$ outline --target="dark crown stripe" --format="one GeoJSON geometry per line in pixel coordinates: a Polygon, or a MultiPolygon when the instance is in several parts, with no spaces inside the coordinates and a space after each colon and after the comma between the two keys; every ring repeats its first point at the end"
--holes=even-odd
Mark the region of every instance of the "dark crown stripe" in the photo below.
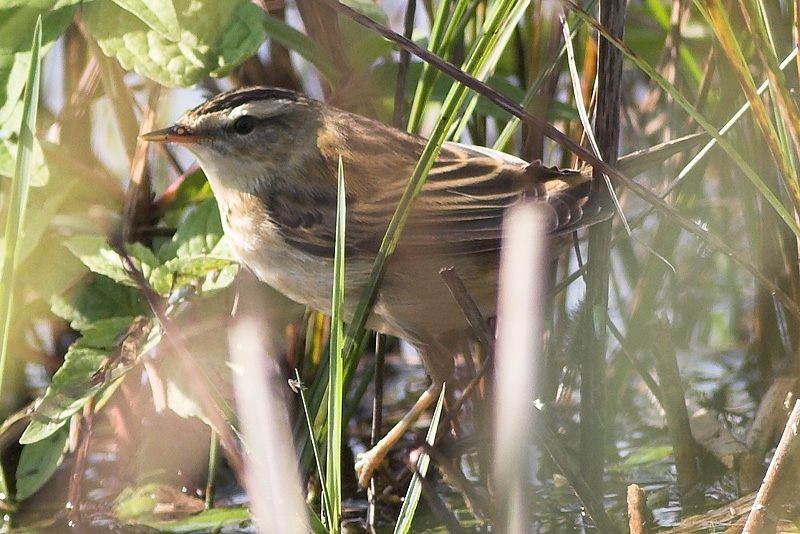
{"type": "Polygon", "coordinates": [[[195,114],[203,114],[212,113],[228,109],[232,109],[248,102],[259,100],[279,99],[290,100],[295,102],[301,99],[301,95],[295,92],[283,89],[260,87],[250,87],[221,93],[193,110],[195,114]]]}

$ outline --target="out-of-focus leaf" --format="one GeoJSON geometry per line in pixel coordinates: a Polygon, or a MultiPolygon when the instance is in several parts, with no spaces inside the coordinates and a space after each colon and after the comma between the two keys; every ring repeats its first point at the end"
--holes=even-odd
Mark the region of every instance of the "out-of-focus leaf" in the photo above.
{"type": "MultiPolygon", "coordinates": [[[[101,236],[88,235],[74,237],[68,240],[66,244],[70,251],[82,261],[92,271],[110,278],[120,283],[135,287],[137,287],[130,275],[123,259],[118,253],[109,246],[105,238],[101,236]]],[[[139,243],[131,243],[126,246],[126,250],[136,266],[146,278],[159,263],[151,251],[139,243]]]]}
{"type": "MultiPolygon", "coordinates": [[[[55,374],[51,383],[33,413],[33,420],[20,438],[20,443],[25,444],[35,443],[50,436],[66,424],[70,417],[84,406],[88,400],[110,384],[107,379],[95,380],[96,373],[111,360],[115,365],[120,362],[119,351],[126,348],[123,344],[132,325],[137,321],[137,317],[121,317],[120,316],[94,322],[86,331],[86,336],[71,346],[62,365],[55,374]]],[[[159,328],[145,330],[141,340],[133,348],[136,354],[122,355],[127,358],[134,358],[156,344],[160,338],[159,328]]]]}
{"type": "Polygon", "coordinates": [[[55,374],[41,402],[35,411],[33,420],[20,439],[20,444],[28,444],[37,442],[50,436],[66,424],[70,417],[84,406],[87,401],[100,389],[100,385],[92,385],[91,377],[110,354],[110,350],[101,350],[73,345],[67,353],[64,363],[55,374]]]}
{"type": "Polygon", "coordinates": [[[669,444],[662,444],[659,443],[640,447],[634,452],[623,460],[623,464],[627,466],[638,465],[646,465],[664,460],[673,454],[674,448],[669,444]]]}
{"type": "Polygon", "coordinates": [[[210,254],[219,243],[223,235],[223,231],[216,199],[211,198],[202,202],[192,214],[182,223],[170,242],[165,243],[158,251],[158,258],[163,262],[178,257],[190,257],[210,254]]]}
{"type": "Polygon", "coordinates": [[[128,522],[136,522],[146,520],[152,520],[160,517],[173,518],[196,514],[205,509],[204,500],[186,494],[175,488],[151,482],[137,487],[126,488],[117,498],[115,502],[116,515],[121,520],[128,522]]]}
{"type": "Polygon", "coordinates": [[[173,87],[187,87],[207,76],[223,77],[236,65],[254,53],[266,37],[264,22],[266,16],[262,10],[247,0],[239,0],[222,2],[207,0],[155,0],[144,2],[133,0],[97,0],[84,8],[83,14],[87,25],[104,53],[117,59],[125,69],[132,70],[163,85],[173,87]]]}
{"type": "MultiPolygon", "coordinates": [[[[44,154],[41,145],[35,137],[33,141],[31,160],[31,170],[29,184],[32,187],[41,187],[47,184],[49,180],[49,170],[45,162],[44,154]]],[[[18,150],[15,144],[5,140],[0,145],[0,176],[9,178],[13,176],[15,167],[15,159],[13,156],[18,150]]],[[[18,122],[14,122],[15,117],[8,121],[11,124],[18,124],[18,122]]]]}
{"type": "Polygon", "coordinates": [[[69,321],[72,328],[83,331],[87,329],[97,321],[122,316],[129,316],[133,317],[150,313],[149,307],[136,288],[119,284],[107,277],[100,275],[92,275],[90,282],[77,287],[72,291],[64,295],[53,297],[51,304],[51,310],[57,315],[69,321]]]}
{"type": "Polygon", "coordinates": [[[69,435],[68,428],[62,427],[45,439],[27,445],[23,448],[16,473],[16,485],[17,489],[16,500],[21,501],[31,496],[43,486],[50,478],[63,460],[69,435]]]}
{"type": "Polygon", "coordinates": [[[182,533],[197,532],[220,532],[249,531],[253,528],[246,526],[251,521],[252,515],[247,507],[228,507],[205,510],[202,501],[175,493],[177,490],[159,484],[149,483],[140,487],[127,489],[120,494],[115,501],[118,518],[130,524],[145,525],[162,532],[182,533]],[[195,506],[201,506],[200,513],[191,513],[195,506]]]}
{"type": "Polygon", "coordinates": [[[177,226],[187,207],[192,206],[214,196],[203,171],[199,167],[186,175],[178,182],[167,189],[157,202],[159,212],[164,214],[161,218],[163,224],[177,226]]]}
{"type": "MultiPolygon", "coordinates": [[[[68,198],[67,191],[62,191],[45,195],[43,199],[40,195],[41,191],[37,189],[27,201],[26,215],[23,228],[16,259],[17,265],[22,265],[46,237],[45,233],[57,212],[68,198]]],[[[31,270],[39,270],[40,265],[35,265],[36,269],[28,269],[28,272],[19,272],[16,276],[30,274],[31,270]]]]}
{"type": "Polygon", "coordinates": [[[42,53],[46,53],[49,48],[60,36],[72,20],[79,0],[5,0],[0,3],[0,124],[8,124],[11,113],[18,103],[26,81],[30,60],[31,38],[38,17],[42,15],[42,53]]]}
{"type": "MultiPolygon", "coordinates": [[[[341,17],[340,22],[343,37],[346,41],[346,48],[349,62],[356,72],[366,72],[375,62],[379,58],[393,51],[395,47],[387,39],[365,28],[347,17],[341,17]]],[[[388,25],[387,16],[376,2],[364,0],[345,0],[344,3],[356,11],[383,25],[388,25]]]]}
{"type": "Polygon", "coordinates": [[[337,78],[336,70],[333,67],[334,63],[324,49],[319,46],[316,41],[310,38],[305,34],[276,17],[268,16],[265,19],[265,27],[268,36],[283,45],[288,49],[296,52],[316,67],[326,78],[329,82],[335,82],[337,78]]]}
{"type": "Polygon", "coordinates": [[[168,261],[153,271],[150,282],[155,290],[161,294],[165,294],[182,287],[193,284],[201,279],[205,281],[200,284],[203,291],[210,291],[227,287],[233,280],[237,265],[233,260],[208,256],[195,256],[191,257],[179,257],[168,261]],[[231,272],[230,267],[235,267],[231,272]]]}
{"type": "Polygon", "coordinates": [[[171,377],[174,378],[167,383],[167,404],[170,409],[183,418],[198,417],[208,424],[208,420],[205,416],[200,403],[191,395],[191,387],[180,377],[171,377]]]}

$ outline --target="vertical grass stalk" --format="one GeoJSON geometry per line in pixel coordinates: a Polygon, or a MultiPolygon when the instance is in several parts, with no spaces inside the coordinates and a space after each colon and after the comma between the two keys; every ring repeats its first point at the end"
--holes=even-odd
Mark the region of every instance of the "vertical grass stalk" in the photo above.
{"type": "Polygon", "coordinates": [[[41,16],[36,23],[31,51],[31,62],[24,93],[23,108],[23,115],[20,127],[14,179],[11,188],[6,219],[2,276],[0,280],[0,306],[2,306],[2,344],[0,358],[0,388],[2,384],[7,363],[7,352],[13,302],[13,287],[20,248],[19,243],[23,230],[29,190],[39,96],[40,74],[41,16]]]}
{"type": "Polygon", "coordinates": [[[344,337],[343,319],[345,299],[345,234],[346,208],[344,174],[342,160],[340,156],[338,167],[338,193],[332,300],[329,377],[327,458],[325,483],[330,504],[328,521],[330,532],[340,532],[342,502],[341,497],[341,443],[343,431],[342,407],[344,394],[343,375],[343,359],[344,337]]]}
{"type": "MultiPolygon", "coordinates": [[[[423,453],[419,458],[416,465],[416,471],[413,476],[405,497],[394,530],[394,534],[407,534],[410,530],[411,524],[418,504],[422,494],[422,484],[420,478],[426,476],[430,461],[428,454],[423,453]]],[[[446,386],[445,384],[442,388],[426,437],[426,442],[432,446],[434,445],[441,416],[446,386]]]]}
{"type": "MultiPolygon", "coordinates": [[[[16,159],[15,174],[7,204],[8,210],[4,235],[4,244],[2,274],[0,281],[0,315],[2,322],[2,339],[0,349],[0,391],[1,393],[8,361],[8,345],[12,320],[14,296],[13,291],[17,264],[19,260],[19,244],[24,225],[29,189],[38,106],[41,74],[40,53],[42,37],[42,21],[40,16],[37,21],[34,32],[31,49],[30,67],[24,93],[22,121],[20,127],[18,149],[16,159]]],[[[4,474],[0,469],[0,500],[9,499],[8,488],[4,474]]]]}

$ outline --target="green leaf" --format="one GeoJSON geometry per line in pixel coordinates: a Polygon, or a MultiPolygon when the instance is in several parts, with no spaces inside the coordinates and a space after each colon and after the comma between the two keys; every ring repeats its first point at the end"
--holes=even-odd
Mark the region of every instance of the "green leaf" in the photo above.
{"type": "Polygon", "coordinates": [[[81,337],[79,341],[80,346],[88,348],[92,348],[100,350],[107,350],[114,349],[118,344],[120,335],[128,330],[136,317],[128,316],[124,316],[98,320],[87,328],[81,331],[81,337]]]}
{"type": "MultiPolygon", "coordinates": [[[[29,181],[29,186],[34,187],[41,187],[47,184],[49,180],[49,170],[46,164],[44,155],[41,144],[35,137],[32,144],[30,180],[29,181]]],[[[0,176],[12,177],[14,173],[16,161],[12,154],[17,153],[18,149],[17,145],[5,139],[0,145],[0,176]]],[[[10,124],[18,124],[16,113],[12,113],[12,117],[9,121],[10,124]]]]}
{"type": "Polygon", "coordinates": [[[338,183],[336,229],[331,319],[331,336],[329,350],[329,376],[328,419],[326,474],[324,480],[328,522],[332,527],[331,532],[340,532],[339,527],[342,512],[341,461],[342,448],[341,441],[344,429],[343,412],[343,400],[345,395],[343,355],[344,345],[345,271],[346,272],[345,242],[346,224],[345,177],[341,155],[338,162],[338,183]]]}
{"type": "Polygon", "coordinates": [[[69,428],[63,427],[44,439],[27,445],[23,448],[16,473],[16,481],[17,487],[16,500],[21,501],[31,496],[41,488],[51,477],[63,460],[69,436],[69,428]]]}
{"type": "MultiPolygon", "coordinates": [[[[423,453],[416,462],[416,471],[413,475],[397,520],[394,531],[395,534],[407,534],[410,530],[414,515],[422,494],[422,485],[419,477],[425,477],[427,473],[430,461],[430,457],[427,453],[423,453]]],[[[445,398],[445,387],[444,385],[438,399],[426,437],[426,442],[433,447],[435,443],[437,431],[441,417],[444,398],[445,398]]]]}
{"type": "Polygon", "coordinates": [[[158,201],[159,214],[162,224],[169,226],[178,226],[188,208],[192,208],[197,204],[213,196],[210,186],[203,171],[198,167],[192,172],[186,175],[178,182],[169,188],[158,201]]]}
{"type": "Polygon", "coordinates": [[[207,76],[224,77],[234,66],[253,54],[265,39],[264,21],[266,16],[262,10],[247,0],[221,2],[208,0],[154,0],[146,2],[134,0],[96,0],[84,8],[83,15],[87,26],[106,55],[116,58],[125,69],[132,70],[163,85],[171,87],[185,87],[195,84],[207,76]]]}
{"type": "Polygon", "coordinates": [[[641,465],[646,466],[654,463],[663,461],[675,452],[672,445],[668,443],[657,443],[655,444],[641,446],[634,450],[632,454],[624,458],[622,464],[628,466],[634,466],[641,465]]]}
{"type": "MultiPolygon", "coordinates": [[[[21,302],[14,290],[20,264],[22,244],[25,242],[23,234],[26,228],[26,213],[31,182],[34,144],[40,91],[41,70],[42,18],[37,13],[30,42],[29,63],[24,92],[13,180],[5,198],[6,215],[3,242],[2,273],[0,277],[0,335],[0,385],[4,385],[2,395],[6,397],[13,396],[10,386],[4,383],[8,379],[12,351],[9,343],[12,327],[12,321],[17,311],[14,305],[15,296],[21,302]]],[[[0,492],[5,497],[10,493],[4,469],[0,466],[0,492]]]]}
{"type": "Polygon", "coordinates": [[[201,291],[211,291],[227,287],[232,281],[238,266],[233,260],[208,256],[176,257],[154,270],[149,280],[155,290],[162,294],[166,294],[176,289],[190,285],[194,285],[198,280],[205,279],[201,285],[201,291]],[[227,268],[235,267],[231,270],[227,268]]]}
{"type": "Polygon", "coordinates": [[[172,411],[181,417],[185,418],[196,417],[204,421],[208,424],[208,419],[206,418],[201,405],[191,393],[191,387],[187,384],[179,377],[175,377],[167,382],[167,387],[166,391],[167,405],[172,411]]]}
{"type": "MultiPolygon", "coordinates": [[[[342,36],[346,41],[345,46],[350,64],[356,72],[365,72],[376,63],[377,59],[392,52],[395,48],[386,38],[368,29],[347,17],[340,17],[339,23],[342,29],[342,36]]],[[[388,25],[387,17],[379,5],[372,1],[362,0],[345,0],[344,3],[359,13],[383,25],[388,25]]]]}
{"type": "MultiPolygon", "coordinates": [[[[73,19],[79,0],[2,0],[0,4],[0,124],[8,124],[11,113],[17,105],[24,87],[30,63],[31,38],[38,17],[42,15],[42,53],[46,53],[49,48],[61,35],[73,19]]],[[[86,6],[90,2],[83,2],[86,6]]]]}
{"type": "MultiPolygon", "coordinates": [[[[19,141],[15,164],[14,177],[5,200],[5,223],[2,254],[2,272],[0,276],[0,384],[3,384],[9,364],[9,342],[15,310],[14,301],[17,297],[14,290],[25,240],[23,234],[26,228],[26,213],[30,188],[31,168],[40,90],[42,26],[41,17],[37,16],[30,51],[31,56],[30,67],[25,83],[24,99],[19,132],[19,141]]],[[[8,491],[3,473],[0,468],[0,492],[6,495],[8,491]]]]}
{"type": "MultiPolygon", "coordinates": [[[[84,263],[92,271],[110,278],[122,284],[137,287],[130,274],[122,257],[108,245],[105,237],[92,235],[75,236],[65,243],[70,251],[84,263]]],[[[148,278],[150,274],[160,263],[149,249],[138,243],[132,243],[125,246],[127,251],[137,268],[141,270],[143,275],[148,278]]]]}
{"type": "MultiPolygon", "coordinates": [[[[75,285],[75,280],[86,273],[86,267],[66,249],[56,238],[57,236],[44,234],[37,244],[37,248],[26,258],[20,264],[20,269],[18,273],[18,281],[31,289],[26,298],[34,298],[41,299],[48,304],[53,296],[62,294],[75,285]]],[[[29,221],[36,217],[28,217],[29,221]]]]}
{"type": "Polygon", "coordinates": [[[83,331],[91,327],[95,322],[106,319],[123,316],[135,317],[141,315],[147,315],[151,313],[150,308],[135,288],[122,285],[103,275],[91,275],[89,282],[76,287],[70,292],[60,296],[53,297],[51,301],[51,309],[53,313],[69,321],[72,328],[83,331]]]}
{"type": "Polygon", "coordinates": [[[100,367],[103,361],[111,354],[111,350],[102,350],[80,346],[76,344],[66,354],[64,363],[54,375],[52,382],[34,413],[33,420],[20,438],[20,444],[35,443],[52,435],[67,423],[70,417],[84,406],[88,400],[100,390],[101,386],[92,384],[91,377],[100,367]]]}
{"type": "MultiPolygon", "coordinates": [[[[51,192],[38,190],[31,190],[26,202],[27,207],[20,235],[19,233],[16,256],[17,276],[34,279],[38,277],[40,272],[46,272],[48,268],[54,267],[61,271],[69,271],[74,258],[69,258],[66,264],[51,265],[56,262],[43,262],[36,254],[41,252],[49,243],[54,248],[61,249],[60,242],[56,243],[48,233],[48,229],[52,229],[53,219],[68,200],[69,196],[66,190],[51,192]]],[[[52,281],[43,277],[33,284],[37,291],[52,281]]],[[[67,251],[62,249],[63,255],[67,255],[67,251]]],[[[3,237],[3,249],[5,246],[5,237],[3,237]]],[[[60,257],[60,250],[54,254],[60,257]]]]}
{"type": "Polygon", "coordinates": [[[182,223],[170,242],[165,243],[158,251],[158,258],[163,262],[179,257],[189,257],[209,255],[213,252],[221,253],[224,249],[217,249],[224,234],[217,204],[215,199],[209,198],[198,205],[197,209],[188,216],[186,221],[182,223]]]}
{"type": "Polygon", "coordinates": [[[224,235],[215,198],[209,198],[199,204],[179,227],[172,240],[163,244],[158,252],[158,258],[164,263],[154,270],[149,279],[155,290],[163,295],[189,285],[199,285],[200,291],[211,291],[227,287],[232,281],[239,266],[233,258],[224,235]]]}
{"type": "MultiPolygon", "coordinates": [[[[175,498],[170,498],[160,503],[156,501],[158,493],[164,495],[169,488],[151,483],[141,487],[127,489],[120,494],[115,501],[118,517],[129,524],[146,526],[158,532],[168,532],[176,534],[187,534],[199,532],[246,532],[254,530],[249,526],[252,519],[252,511],[247,507],[240,506],[217,508],[203,511],[199,513],[182,517],[178,513],[176,518],[162,519],[170,514],[155,514],[151,512],[160,504],[167,509],[175,508],[175,498]],[[170,506],[163,506],[166,502],[170,506]]],[[[137,528],[130,528],[131,531],[137,531],[137,528]]]]}
{"type": "MultiPolygon", "coordinates": [[[[67,353],[63,364],[54,375],[50,385],[34,410],[32,421],[20,439],[20,443],[25,444],[37,442],[50,436],[66,424],[70,417],[84,406],[93,397],[108,387],[115,387],[119,381],[95,380],[95,373],[102,368],[112,371],[127,358],[131,358],[124,370],[128,369],[132,366],[133,360],[156,344],[160,339],[160,331],[157,327],[147,331],[140,330],[132,334],[130,330],[138,319],[134,317],[115,317],[98,321],[87,328],[84,336],[71,346],[67,353]],[[132,346],[128,344],[131,336],[137,333],[145,335],[132,346]]],[[[144,318],[145,325],[149,319],[144,318]]]]}

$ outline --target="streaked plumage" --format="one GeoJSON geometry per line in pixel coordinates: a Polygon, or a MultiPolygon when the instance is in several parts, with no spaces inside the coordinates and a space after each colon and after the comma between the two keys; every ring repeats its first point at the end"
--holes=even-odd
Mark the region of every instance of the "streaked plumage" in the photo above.
{"type": "MultiPolygon", "coordinates": [[[[205,171],[219,204],[226,233],[239,259],[266,282],[293,299],[326,313],[331,307],[338,158],[342,157],[347,196],[346,257],[347,266],[346,319],[351,317],[389,221],[427,141],[361,116],[348,113],[289,91],[255,87],[220,94],[183,116],[173,127],[143,135],[143,139],[181,143],[194,154],[205,171]]],[[[493,150],[449,142],[444,144],[420,193],[388,268],[368,326],[406,339],[418,348],[435,385],[449,379],[453,369],[452,351],[441,343],[445,336],[468,325],[438,274],[441,268],[455,266],[475,301],[487,317],[494,314],[497,266],[504,209],[524,198],[535,198],[550,209],[549,228],[552,235],[567,233],[601,217],[598,212],[584,213],[591,183],[586,172],[549,168],[493,150]]]]}

